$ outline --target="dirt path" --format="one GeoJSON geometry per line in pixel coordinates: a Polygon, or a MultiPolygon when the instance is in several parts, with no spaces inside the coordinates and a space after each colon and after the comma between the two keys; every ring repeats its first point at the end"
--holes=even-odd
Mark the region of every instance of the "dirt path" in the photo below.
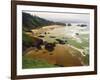
{"type": "Polygon", "coordinates": [[[41,50],[35,50],[37,49],[31,50],[24,55],[31,58],[40,59],[42,59],[47,61],[48,63],[53,64],[59,65],[62,66],[82,66],[83,65],[81,59],[81,57],[80,57],[81,53],[81,52],[77,50],[72,48],[72,47],[64,45],[57,44],[54,51],[50,52],[44,49],[44,48],[41,50]],[[75,55],[77,54],[80,54],[80,55],[75,55]]]}

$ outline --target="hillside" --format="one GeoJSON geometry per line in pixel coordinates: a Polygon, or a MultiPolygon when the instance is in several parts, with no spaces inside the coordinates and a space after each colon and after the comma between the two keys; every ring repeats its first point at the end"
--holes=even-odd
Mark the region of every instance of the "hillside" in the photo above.
{"type": "Polygon", "coordinates": [[[23,23],[22,27],[23,25],[23,30],[26,31],[30,31],[32,29],[40,28],[44,26],[52,25],[56,24],[61,25],[66,25],[64,23],[56,22],[51,21],[41,18],[40,17],[35,15],[36,16],[31,15],[27,13],[24,13],[23,11],[22,16],[22,25],[23,23]]]}

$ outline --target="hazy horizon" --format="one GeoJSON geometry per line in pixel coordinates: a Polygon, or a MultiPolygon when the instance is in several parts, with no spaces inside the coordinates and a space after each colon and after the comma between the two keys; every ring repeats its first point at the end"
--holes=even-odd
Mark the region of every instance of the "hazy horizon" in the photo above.
{"type": "Polygon", "coordinates": [[[65,12],[67,13],[52,12],[40,12],[32,11],[34,12],[30,11],[24,11],[22,12],[28,13],[34,16],[38,16],[45,19],[56,22],[69,23],[84,23],[89,24],[90,19],[90,15],[87,13],[88,14],[84,13],[86,14],[82,13],[84,14],[80,13],[71,13],[67,12],[69,13],[65,12]]]}

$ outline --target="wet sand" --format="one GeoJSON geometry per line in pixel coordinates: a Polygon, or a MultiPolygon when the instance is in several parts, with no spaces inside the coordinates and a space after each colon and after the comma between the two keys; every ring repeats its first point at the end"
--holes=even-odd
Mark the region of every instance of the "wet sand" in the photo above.
{"type": "Polygon", "coordinates": [[[41,50],[32,49],[27,52],[24,56],[31,58],[42,60],[40,59],[45,60],[49,63],[52,64],[60,65],[65,67],[78,66],[82,66],[83,64],[82,65],[83,61],[82,63],[82,57],[80,56],[81,54],[81,52],[77,50],[76,50],[73,48],[69,46],[65,45],[57,44],[54,50],[55,51],[50,52],[44,49],[44,48],[41,50]]]}

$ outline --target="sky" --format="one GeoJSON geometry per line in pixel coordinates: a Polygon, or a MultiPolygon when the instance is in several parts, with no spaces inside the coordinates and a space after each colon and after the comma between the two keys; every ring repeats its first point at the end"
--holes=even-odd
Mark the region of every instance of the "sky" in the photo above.
{"type": "Polygon", "coordinates": [[[35,15],[36,15],[42,18],[52,21],[57,22],[70,23],[88,23],[88,25],[90,20],[88,19],[90,19],[90,15],[87,13],[74,13],[68,12],[64,13],[56,12],[47,12],[41,11],[43,12],[35,11],[22,11],[28,13],[34,16],[35,15]]]}

